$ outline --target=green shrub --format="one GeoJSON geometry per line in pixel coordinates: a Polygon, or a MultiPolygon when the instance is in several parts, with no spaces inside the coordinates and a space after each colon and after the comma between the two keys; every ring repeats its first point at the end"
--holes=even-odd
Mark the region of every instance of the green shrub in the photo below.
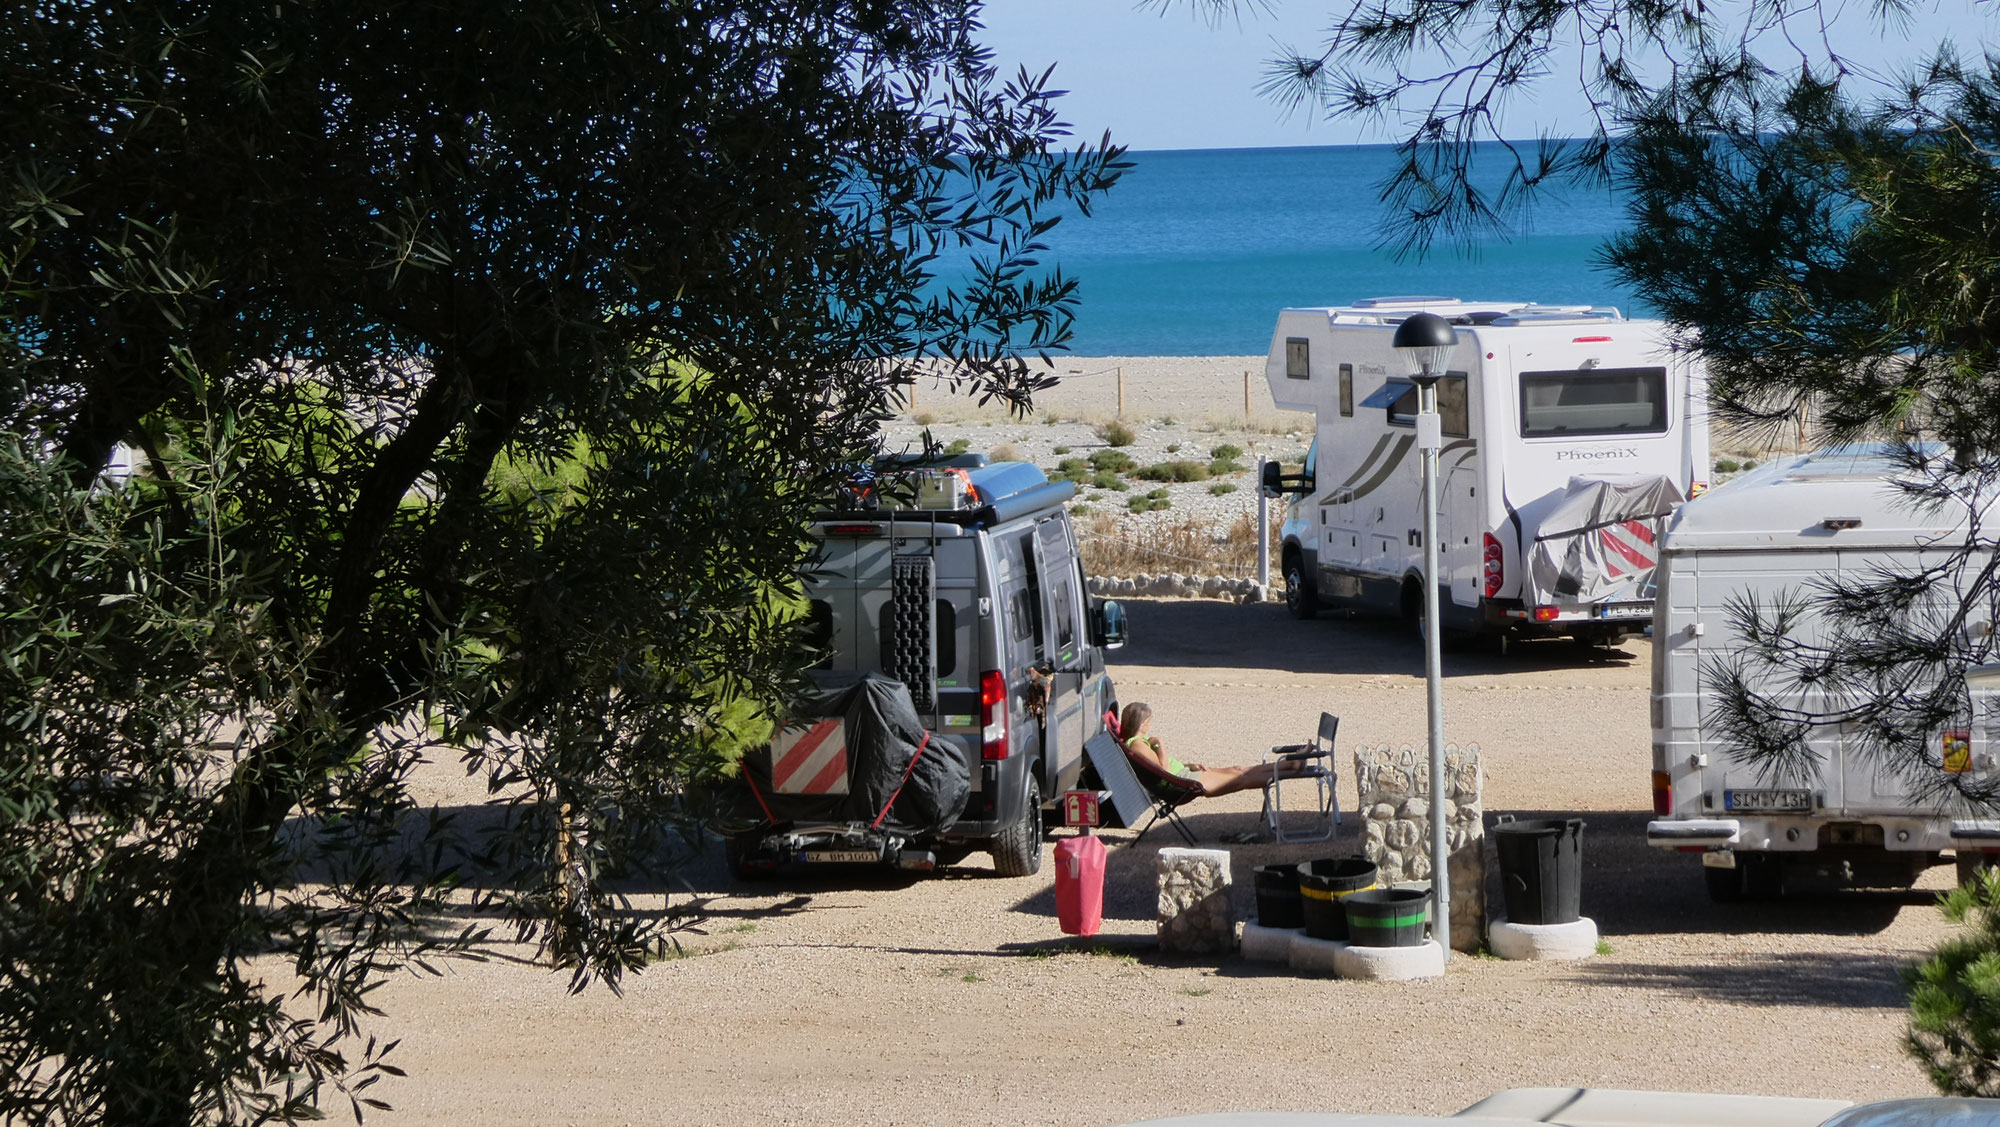
{"type": "Polygon", "coordinates": [[[1211,476],[1223,476],[1243,472],[1245,467],[1241,463],[1229,458],[1216,457],[1207,467],[1211,476]]]}
{"type": "Polygon", "coordinates": [[[1743,470],[1747,472],[1756,468],[1759,464],[1756,460],[1746,459],[1742,465],[1743,470]]]}
{"type": "Polygon", "coordinates": [[[1171,454],[1176,453],[1181,449],[1181,443],[1171,443],[1165,448],[1167,453],[1171,454]]]}
{"type": "Polygon", "coordinates": [[[1111,447],[1121,447],[1130,445],[1135,441],[1136,435],[1132,428],[1121,421],[1113,421],[1098,428],[1096,433],[1101,440],[1111,447]]]}
{"type": "Polygon", "coordinates": [[[1169,496],[1169,491],[1163,488],[1157,488],[1149,491],[1145,496],[1150,500],[1158,501],[1167,499],[1169,496]]]}
{"type": "Polygon", "coordinates": [[[1118,450],[1097,450],[1088,456],[1089,465],[1097,471],[1124,472],[1133,468],[1136,464],[1130,455],[1118,450]]]}
{"type": "Polygon", "coordinates": [[[1053,448],[1052,453],[1057,456],[1065,455],[1071,453],[1071,448],[1064,445],[1058,445],[1053,448]]]}
{"type": "Polygon", "coordinates": [[[1210,449],[1210,455],[1212,459],[1227,460],[1240,458],[1244,452],[1241,447],[1231,444],[1225,443],[1210,449]]]}
{"type": "Polygon", "coordinates": [[[945,447],[943,452],[948,456],[956,456],[966,453],[970,446],[970,440],[963,438],[959,438],[954,440],[945,447]]]}
{"type": "Polygon", "coordinates": [[[1185,460],[1174,460],[1136,469],[1130,473],[1133,477],[1148,481],[1181,482],[1194,482],[1206,480],[1211,476],[1210,468],[1202,463],[1185,460]]]}
{"type": "Polygon", "coordinates": [[[1151,502],[1145,496],[1134,496],[1127,499],[1127,509],[1134,513],[1143,513],[1150,510],[1151,502]]]}
{"type": "Polygon", "coordinates": [[[1722,457],[1714,462],[1714,471],[1719,474],[1737,473],[1742,467],[1736,460],[1722,457]]]}
{"type": "Polygon", "coordinates": [[[1098,471],[1090,478],[1090,483],[1094,488],[1107,490],[1126,491],[1129,487],[1127,483],[1115,473],[1108,471],[1098,471]]]}
{"type": "Polygon", "coordinates": [[[1081,516],[1090,514],[1093,510],[1091,505],[1083,503],[1071,504],[1070,510],[1073,515],[1081,516]]]}
{"type": "Polygon", "coordinates": [[[1151,511],[1159,511],[1169,509],[1173,506],[1170,499],[1162,497],[1151,499],[1149,507],[1151,511]]]}
{"type": "Polygon", "coordinates": [[[1222,496],[1236,491],[1238,487],[1235,484],[1227,482],[1217,482],[1210,485],[1209,490],[1210,494],[1216,496],[1222,496]]]}
{"type": "Polygon", "coordinates": [[[1061,461],[1049,474],[1051,480],[1068,480],[1081,485],[1089,480],[1091,471],[1082,459],[1070,458],[1061,461]]]}

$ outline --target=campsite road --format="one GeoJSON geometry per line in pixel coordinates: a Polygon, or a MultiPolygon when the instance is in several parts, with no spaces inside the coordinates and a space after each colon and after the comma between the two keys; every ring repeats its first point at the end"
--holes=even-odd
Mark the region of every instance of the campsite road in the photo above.
{"type": "MultiPolygon", "coordinates": [[[[1310,978],[1241,959],[1162,958],[1151,950],[1154,851],[1169,837],[1112,832],[1105,933],[1095,947],[1066,942],[1054,919],[1051,863],[1035,879],[996,879],[979,856],[948,875],[917,880],[850,872],[791,872],[760,886],[732,883],[717,860],[687,875],[709,912],[686,957],[654,964],[616,996],[599,988],[569,997],[564,976],[521,961],[529,952],[500,945],[491,963],[454,965],[443,979],[398,978],[374,997],[389,1013],[371,1031],[404,1040],[396,1058],[412,1075],[374,1091],[396,1105],[379,1123],[755,1125],[796,1124],[1085,1125],[1223,1109],[1441,1113],[1513,1085],[1587,1085],[1869,1099],[1928,1093],[1922,1073],[1899,1049],[1904,1020],[1897,969],[1949,933],[1931,903],[1951,871],[1933,868],[1916,892],[1836,894],[1771,905],[1711,905],[1693,858],[1653,853],[1641,843],[1648,810],[1647,643],[1591,653],[1561,642],[1520,645],[1512,655],[1447,654],[1446,738],[1483,749],[1487,814],[1583,813],[1584,911],[1598,922],[1609,951],[1576,964],[1526,964],[1459,955],[1443,980],[1396,984],[1310,978]]],[[[1419,644],[1395,623],[1290,620],[1281,606],[1196,601],[1130,601],[1134,643],[1114,656],[1121,700],[1152,703],[1156,729],[1183,758],[1251,763],[1266,746],[1305,739],[1322,709],[1340,713],[1342,756],[1360,743],[1421,744],[1425,703],[1419,644]]],[[[1188,820],[1205,842],[1255,825],[1259,797],[1251,792],[1190,806],[1188,820]]],[[[1334,846],[1229,846],[1245,914],[1252,865],[1351,850],[1354,819],[1334,846]]],[[[664,880],[639,892],[641,907],[684,906],[688,893],[664,880]]],[[[464,783],[439,775],[440,798],[464,783]]]]}

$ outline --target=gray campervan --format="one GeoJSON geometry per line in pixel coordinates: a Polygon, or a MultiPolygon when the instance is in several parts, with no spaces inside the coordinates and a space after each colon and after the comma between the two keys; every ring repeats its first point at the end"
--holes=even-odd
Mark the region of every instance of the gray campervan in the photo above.
{"type": "Polygon", "coordinates": [[[1105,715],[1117,705],[1103,655],[1124,642],[1123,615],[1117,604],[1089,598],[1066,505],[1076,488],[1021,462],[992,463],[975,455],[926,464],[890,459],[811,524],[822,549],[806,584],[814,641],[824,657],[811,674],[820,692],[764,747],[744,757],[738,820],[727,837],[731,870],[750,877],[789,862],[866,862],[925,871],[985,850],[1002,876],[1026,876],[1039,870],[1045,813],[1083,774],[1085,741],[1106,731],[1105,715]]]}

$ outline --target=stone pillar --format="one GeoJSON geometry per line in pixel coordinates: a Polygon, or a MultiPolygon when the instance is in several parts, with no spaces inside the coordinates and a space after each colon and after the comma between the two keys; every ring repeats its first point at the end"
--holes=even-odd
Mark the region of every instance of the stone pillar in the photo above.
{"type": "Polygon", "coordinates": [[[1157,857],[1158,889],[1158,943],[1163,952],[1229,952],[1235,945],[1235,918],[1230,902],[1230,855],[1226,850],[1162,848],[1157,857]]]}
{"type": "MultiPolygon", "coordinates": [[[[1428,751],[1406,745],[1397,750],[1386,745],[1376,748],[1364,746],[1355,751],[1355,775],[1363,818],[1363,855],[1379,867],[1379,879],[1385,886],[1406,881],[1426,881],[1432,878],[1430,854],[1428,751]]],[[[1484,830],[1481,797],[1483,776],[1477,744],[1462,750],[1452,744],[1445,748],[1445,790],[1453,949],[1466,952],[1479,951],[1486,929],[1484,830]]]]}

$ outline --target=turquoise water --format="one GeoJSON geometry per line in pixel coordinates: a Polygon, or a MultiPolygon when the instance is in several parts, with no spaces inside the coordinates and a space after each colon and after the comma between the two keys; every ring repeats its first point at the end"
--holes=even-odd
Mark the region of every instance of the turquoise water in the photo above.
{"type": "MultiPolygon", "coordinates": [[[[1508,241],[1485,239],[1468,253],[1440,246],[1423,262],[1398,262],[1378,245],[1385,214],[1376,196],[1395,159],[1390,145],[1136,152],[1131,169],[1088,219],[1071,217],[1051,234],[1052,259],[1080,282],[1081,302],[1071,352],[1078,355],[1225,355],[1265,353],[1280,307],[1336,304],[1367,296],[1430,294],[1473,299],[1612,304],[1633,313],[1633,297],[1593,262],[1603,240],[1626,224],[1620,205],[1608,190],[1546,189],[1535,202],[1530,229],[1508,241]]],[[[1476,166],[1481,182],[1498,186],[1506,154],[1488,150],[1476,166]]]]}

